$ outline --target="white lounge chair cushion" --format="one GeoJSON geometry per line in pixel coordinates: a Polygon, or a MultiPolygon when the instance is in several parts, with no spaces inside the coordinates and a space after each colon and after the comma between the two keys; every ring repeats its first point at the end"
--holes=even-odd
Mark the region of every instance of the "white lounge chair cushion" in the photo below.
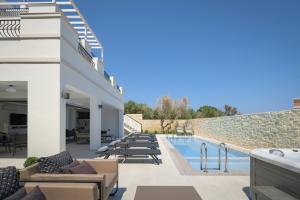
{"type": "Polygon", "coordinates": [[[109,149],[108,146],[102,146],[104,147],[100,147],[97,151],[98,152],[104,152],[108,150],[109,149]]]}

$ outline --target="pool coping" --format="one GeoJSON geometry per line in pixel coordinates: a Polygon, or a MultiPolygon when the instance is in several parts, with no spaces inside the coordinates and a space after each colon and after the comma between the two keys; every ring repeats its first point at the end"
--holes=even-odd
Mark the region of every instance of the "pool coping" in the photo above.
{"type": "Polygon", "coordinates": [[[227,172],[229,173],[215,171],[205,172],[198,171],[194,170],[188,162],[174,146],[168,141],[166,137],[162,136],[161,139],[162,142],[166,148],[170,156],[180,175],[185,176],[249,176],[250,174],[250,172],[227,172]]]}
{"type": "MultiPolygon", "coordinates": [[[[225,143],[227,147],[229,147],[231,149],[236,150],[247,154],[251,154],[250,153],[252,150],[229,143],[225,143]]],[[[192,136],[195,137],[196,137],[200,139],[205,140],[212,143],[217,144],[219,144],[223,142],[216,139],[205,137],[197,135],[192,136]]]]}

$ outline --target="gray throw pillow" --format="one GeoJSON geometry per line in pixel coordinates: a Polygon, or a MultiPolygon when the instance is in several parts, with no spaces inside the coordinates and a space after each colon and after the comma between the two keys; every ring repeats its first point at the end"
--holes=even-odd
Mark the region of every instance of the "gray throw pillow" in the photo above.
{"type": "Polygon", "coordinates": [[[26,196],[27,192],[26,194],[26,189],[23,187],[21,188],[16,192],[12,195],[4,199],[5,200],[19,200],[26,196]]]}
{"type": "Polygon", "coordinates": [[[75,160],[70,164],[66,165],[60,168],[61,172],[65,174],[71,174],[71,173],[70,169],[78,165],[81,165],[79,164],[81,163],[76,160],[75,160]]]}
{"type": "Polygon", "coordinates": [[[72,157],[69,152],[65,151],[48,157],[43,157],[39,159],[38,164],[39,168],[41,173],[61,173],[60,168],[64,166],[72,163],[73,161],[72,157]]]}
{"type": "Polygon", "coordinates": [[[37,186],[31,190],[26,196],[21,199],[22,200],[46,200],[46,198],[44,194],[42,192],[38,186],[37,186]]]}
{"type": "Polygon", "coordinates": [[[0,200],[4,199],[15,193],[19,188],[19,177],[17,173],[16,167],[12,166],[8,166],[10,167],[0,168],[0,200]]]}
{"type": "Polygon", "coordinates": [[[97,173],[92,166],[85,161],[84,160],[81,164],[69,169],[70,170],[72,174],[97,174],[97,173]]]}

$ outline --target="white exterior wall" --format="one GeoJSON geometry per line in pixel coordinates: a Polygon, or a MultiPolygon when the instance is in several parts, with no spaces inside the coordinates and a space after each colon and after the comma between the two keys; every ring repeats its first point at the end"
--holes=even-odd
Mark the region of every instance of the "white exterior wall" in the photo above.
{"type": "MultiPolygon", "coordinates": [[[[104,77],[103,73],[96,71],[94,67],[78,53],[77,48],[78,43],[74,42],[77,35],[74,31],[69,24],[62,20],[61,25],[62,32],[61,45],[61,90],[67,89],[81,94],[85,96],[90,98],[90,143],[91,149],[96,149],[100,147],[101,143],[101,130],[105,130],[105,127],[101,126],[101,121],[106,119],[106,117],[98,106],[103,104],[107,104],[113,107],[117,110],[124,110],[124,102],[123,97],[116,88],[112,87],[112,86],[104,77]]],[[[110,118],[110,120],[116,121],[117,124],[119,120],[118,115],[114,115],[115,118],[110,118]]],[[[119,131],[118,124],[116,131],[119,131]]]]}
{"type": "Polygon", "coordinates": [[[99,63],[98,67],[100,72],[96,71],[77,51],[78,36],[60,13],[55,13],[51,14],[43,14],[27,15],[21,19],[21,34],[19,40],[0,40],[0,81],[24,81],[28,82],[28,156],[45,156],[54,154],[62,151],[66,149],[65,137],[66,121],[66,100],[61,97],[61,93],[66,89],[79,93],[90,98],[91,119],[90,124],[91,134],[91,149],[95,149],[100,146],[101,120],[101,110],[97,106],[106,103],[123,113],[124,107],[124,102],[123,97],[116,88],[112,87],[110,83],[105,80],[103,73],[103,65],[99,63]]]}
{"type": "Polygon", "coordinates": [[[73,29],[71,28],[69,24],[62,20],[62,24],[61,53],[61,58],[62,66],[61,75],[62,85],[72,83],[72,86],[83,92],[83,94],[94,96],[108,104],[118,109],[124,110],[124,101],[123,97],[118,90],[111,85],[104,77],[104,74],[97,71],[82,56],[78,53],[77,48],[77,36],[73,29]],[[67,77],[63,77],[65,73],[67,77]]]}
{"type": "Polygon", "coordinates": [[[36,16],[27,15],[26,18],[21,18],[21,29],[20,40],[1,40],[0,57],[0,81],[26,81],[28,86],[28,156],[44,156],[62,151],[65,147],[65,142],[63,142],[60,132],[60,119],[63,113],[61,113],[60,82],[60,66],[59,62],[60,50],[60,41],[58,37],[60,30],[60,22],[59,18],[40,18],[36,16]],[[41,29],[45,33],[38,34],[41,29]]]}
{"type": "Polygon", "coordinates": [[[59,121],[61,116],[60,103],[61,101],[59,89],[60,85],[59,78],[59,64],[0,64],[0,81],[28,81],[28,156],[43,156],[56,153],[64,149],[65,147],[65,143],[61,142],[60,133],[60,125],[59,121]]]}
{"type": "Polygon", "coordinates": [[[59,62],[60,56],[60,42],[59,38],[60,30],[60,15],[56,14],[52,14],[52,18],[42,18],[42,16],[34,15],[26,15],[26,17],[21,19],[21,29],[20,40],[11,39],[5,40],[1,40],[0,57],[0,61],[3,62],[7,61],[11,62],[13,61],[22,63],[27,62],[35,62],[39,61],[46,62],[59,62]]]}

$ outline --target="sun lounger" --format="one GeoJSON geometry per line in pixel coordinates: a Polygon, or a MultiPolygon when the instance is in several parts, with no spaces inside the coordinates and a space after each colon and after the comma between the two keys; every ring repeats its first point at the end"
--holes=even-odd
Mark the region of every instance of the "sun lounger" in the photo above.
{"type": "Polygon", "coordinates": [[[104,157],[104,159],[108,159],[111,155],[118,155],[126,157],[124,158],[135,156],[149,156],[153,159],[155,163],[159,165],[159,160],[156,156],[161,154],[161,151],[158,149],[140,148],[110,148],[106,146],[99,149],[98,150],[96,153],[100,157],[104,157]]]}
{"type": "Polygon", "coordinates": [[[157,137],[153,134],[132,134],[128,136],[131,137],[150,137],[152,138],[157,137]]]}
{"type": "Polygon", "coordinates": [[[140,147],[151,148],[155,148],[159,147],[158,142],[154,140],[139,140],[128,138],[123,138],[120,140],[116,140],[112,142],[107,146],[111,147],[115,147],[113,148],[120,147],[128,148],[133,147],[140,147]]]}
{"type": "Polygon", "coordinates": [[[136,133],[132,133],[125,136],[126,137],[147,137],[150,138],[148,137],[155,138],[156,138],[156,135],[154,134],[148,134],[136,133]]]}
{"type": "Polygon", "coordinates": [[[150,149],[158,148],[159,146],[157,142],[141,141],[122,141],[120,142],[113,142],[108,145],[109,147],[113,147],[115,148],[119,147],[124,148],[139,147],[152,148],[150,149]]]}
{"type": "Polygon", "coordinates": [[[128,137],[124,140],[138,141],[147,141],[154,142],[158,140],[156,138],[146,137],[128,137]]]}

